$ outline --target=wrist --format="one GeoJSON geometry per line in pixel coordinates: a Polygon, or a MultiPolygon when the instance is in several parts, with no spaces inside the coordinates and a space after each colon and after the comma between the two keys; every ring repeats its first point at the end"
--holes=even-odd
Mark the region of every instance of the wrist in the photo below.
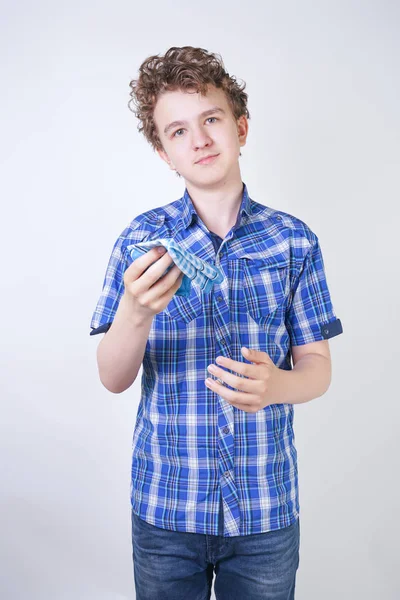
{"type": "Polygon", "coordinates": [[[276,372],[275,397],[276,399],[274,403],[279,404],[290,404],[295,403],[294,400],[296,385],[297,385],[296,378],[296,373],[292,370],[281,369],[278,367],[276,367],[276,372]]]}
{"type": "Polygon", "coordinates": [[[153,318],[153,314],[148,311],[148,309],[141,309],[136,300],[125,291],[121,298],[118,310],[122,319],[130,325],[134,327],[146,326],[153,318]]]}

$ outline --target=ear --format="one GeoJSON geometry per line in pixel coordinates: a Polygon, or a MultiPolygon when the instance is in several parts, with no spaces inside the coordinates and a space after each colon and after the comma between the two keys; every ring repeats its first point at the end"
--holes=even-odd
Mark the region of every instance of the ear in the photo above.
{"type": "Polygon", "coordinates": [[[241,115],[238,120],[237,123],[237,127],[239,142],[240,147],[244,146],[246,143],[248,132],[248,130],[249,126],[247,117],[245,115],[241,115]]]}

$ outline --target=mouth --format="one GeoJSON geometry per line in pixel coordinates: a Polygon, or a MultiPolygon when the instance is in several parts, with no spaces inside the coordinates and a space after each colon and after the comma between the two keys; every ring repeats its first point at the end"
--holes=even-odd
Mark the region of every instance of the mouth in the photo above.
{"type": "Polygon", "coordinates": [[[210,155],[207,157],[206,157],[201,160],[196,162],[195,164],[198,164],[203,165],[208,164],[214,161],[219,155],[220,154],[216,154],[214,155],[210,155]]]}

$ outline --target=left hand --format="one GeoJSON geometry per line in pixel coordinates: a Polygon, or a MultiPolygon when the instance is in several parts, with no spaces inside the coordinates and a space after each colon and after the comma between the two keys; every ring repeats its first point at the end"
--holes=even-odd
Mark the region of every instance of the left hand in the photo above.
{"type": "Polygon", "coordinates": [[[236,372],[244,377],[237,376],[213,365],[209,365],[208,370],[225,383],[239,391],[231,390],[215,380],[210,380],[209,385],[206,381],[206,386],[224,399],[242,411],[254,413],[271,404],[278,403],[278,392],[281,382],[282,370],[277,367],[266,352],[241,348],[244,357],[253,364],[235,361],[226,357],[217,357],[216,362],[226,368],[236,372]]]}

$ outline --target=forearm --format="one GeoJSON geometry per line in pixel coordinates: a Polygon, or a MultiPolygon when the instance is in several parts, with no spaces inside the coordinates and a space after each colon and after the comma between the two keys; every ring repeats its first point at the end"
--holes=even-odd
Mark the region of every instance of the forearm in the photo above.
{"type": "Polygon", "coordinates": [[[143,360],[145,349],[153,319],[152,317],[144,319],[135,315],[128,297],[124,295],[121,300],[112,325],[99,344],[97,351],[97,360],[100,379],[103,385],[110,391],[114,393],[121,393],[130,387],[136,378],[143,360]]]}
{"type": "Polygon", "coordinates": [[[279,368],[279,380],[277,388],[277,400],[275,403],[281,404],[285,403],[294,404],[299,404],[304,403],[321,396],[326,392],[329,387],[331,380],[331,364],[329,360],[322,355],[314,354],[309,354],[302,357],[290,372],[279,368]]]}

